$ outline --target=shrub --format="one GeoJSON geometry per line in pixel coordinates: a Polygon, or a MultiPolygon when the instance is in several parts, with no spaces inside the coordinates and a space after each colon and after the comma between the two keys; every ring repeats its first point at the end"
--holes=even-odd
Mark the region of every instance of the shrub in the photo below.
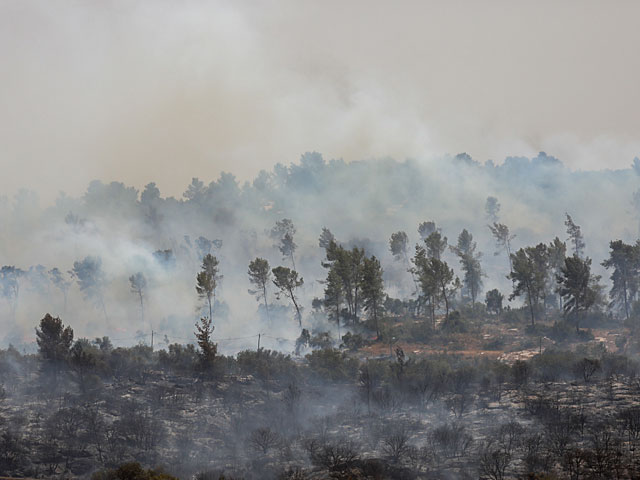
{"type": "Polygon", "coordinates": [[[422,321],[416,321],[414,322],[410,322],[405,325],[406,331],[402,337],[408,341],[426,343],[432,340],[435,332],[432,327],[430,322],[422,321]]]}
{"type": "Polygon", "coordinates": [[[542,381],[553,382],[569,376],[571,367],[577,360],[575,354],[569,351],[561,351],[552,349],[548,349],[541,354],[534,356],[531,361],[531,364],[537,377],[542,381]]]}
{"type": "Polygon", "coordinates": [[[322,350],[316,350],[306,356],[309,368],[314,373],[323,379],[335,381],[348,381],[355,378],[358,367],[358,361],[350,358],[345,354],[335,349],[326,349],[322,350]]]}
{"type": "Polygon", "coordinates": [[[483,346],[483,349],[488,350],[503,350],[506,342],[503,336],[498,337],[493,338],[486,340],[483,346]]]}
{"type": "Polygon", "coordinates": [[[626,357],[627,356],[605,353],[601,359],[601,364],[603,373],[606,378],[610,378],[617,375],[622,375],[631,378],[635,378],[638,370],[638,364],[634,361],[626,357]]]}
{"type": "Polygon", "coordinates": [[[329,349],[333,347],[333,339],[329,332],[319,332],[309,339],[309,345],[313,348],[325,349],[329,349]]]}
{"type": "Polygon", "coordinates": [[[279,352],[261,349],[260,351],[250,350],[239,352],[236,357],[236,364],[240,371],[244,375],[251,375],[262,380],[269,379],[283,380],[287,381],[293,378],[297,377],[297,367],[289,355],[285,355],[279,352]]]}
{"type": "Polygon", "coordinates": [[[459,311],[454,311],[449,314],[449,316],[444,319],[441,325],[442,331],[446,333],[466,333],[469,329],[469,325],[467,321],[463,319],[459,311]]]}
{"type": "Polygon", "coordinates": [[[342,343],[341,347],[347,348],[349,350],[353,351],[357,351],[368,343],[360,334],[352,334],[351,332],[347,332],[346,334],[342,336],[342,343]]]}

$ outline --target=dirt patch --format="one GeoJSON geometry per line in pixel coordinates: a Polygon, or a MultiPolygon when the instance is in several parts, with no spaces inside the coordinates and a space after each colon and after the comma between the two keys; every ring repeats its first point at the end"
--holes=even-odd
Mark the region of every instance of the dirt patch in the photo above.
{"type": "Polygon", "coordinates": [[[393,344],[390,351],[389,345],[379,344],[375,344],[364,347],[359,351],[366,356],[379,357],[395,355],[395,348],[400,346],[406,355],[411,356],[425,356],[437,354],[446,354],[459,355],[467,357],[482,356],[497,359],[503,352],[499,350],[486,350],[474,348],[467,348],[459,349],[440,346],[433,346],[417,343],[398,342],[393,344]]]}

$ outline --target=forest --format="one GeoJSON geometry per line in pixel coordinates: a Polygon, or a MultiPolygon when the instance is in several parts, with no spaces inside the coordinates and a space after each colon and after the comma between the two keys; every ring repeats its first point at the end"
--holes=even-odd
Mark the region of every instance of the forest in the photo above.
{"type": "Polygon", "coordinates": [[[36,192],[22,190],[12,199],[0,197],[0,450],[0,476],[20,478],[161,479],[248,479],[633,478],[640,476],[640,407],[635,400],[640,392],[640,159],[624,170],[573,171],[542,151],[536,158],[510,157],[500,164],[476,162],[467,153],[426,163],[415,160],[326,161],[316,151],[287,166],[280,164],[242,185],[228,172],[206,185],[195,177],[180,199],[164,197],[154,182],[141,191],[118,182],[93,181],[80,199],[61,193],[53,205],[41,207],[36,192]]]}

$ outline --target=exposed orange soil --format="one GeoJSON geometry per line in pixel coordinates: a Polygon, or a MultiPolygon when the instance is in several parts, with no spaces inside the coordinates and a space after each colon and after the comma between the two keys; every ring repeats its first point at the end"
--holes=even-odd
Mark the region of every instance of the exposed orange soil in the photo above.
{"type": "MultiPolygon", "coordinates": [[[[452,354],[470,357],[481,355],[490,358],[498,358],[503,352],[499,350],[483,350],[479,348],[466,348],[461,350],[453,348],[449,348],[442,346],[433,346],[417,343],[398,342],[393,344],[392,349],[393,354],[395,355],[395,348],[399,346],[402,348],[406,355],[410,356],[415,355],[448,354],[452,354]]],[[[366,355],[374,357],[379,356],[389,355],[389,345],[378,343],[364,347],[359,351],[366,355]]]]}

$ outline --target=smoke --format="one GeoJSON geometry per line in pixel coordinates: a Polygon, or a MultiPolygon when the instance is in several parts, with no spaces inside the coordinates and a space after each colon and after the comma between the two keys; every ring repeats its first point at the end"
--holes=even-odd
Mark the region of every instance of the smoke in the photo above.
{"type": "MultiPolygon", "coordinates": [[[[15,266],[28,273],[18,278],[19,290],[17,297],[5,293],[0,301],[0,319],[5,332],[2,342],[33,346],[33,327],[46,312],[58,315],[75,329],[77,338],[109,335],[119,344],[150,343],[152,331],[155,345],[193,340],[194,325],[200,315],[208,314],[194,287],[204,253],[213,253],[220,261],[221,280],[215,296],[214,333],[224,354],[257,346],[259,333],[261,346],[291,352],[300,333],[292,307],[286,299],[277,300],[273,284],[267,293],[272,315],[266,316],[259,301],[249,294],[248,263],[256,257],[266,258],[272,266],[292,266],[291,258],[282,256],[269,233],[277,221],[288,217],[295,226],[295,265],[305,284],[296,292],[303,309],[303,327],[326,331],[338,338],[337,326],[312,311],[313,297],[323,298],[326,270],[320,266],[326,252],[317,245],[322,228],[327,226],[344,246],[360,246],[381,260],[387,292],[394,297],[409,298],[414,288],[406,264],[393,258],[387,244],[392,233],[401,230],[408,233],[410,250],[420,239],[418,224],[432,219],[453,245],[464,227],[470,231],[483,254],[484,292],[494,287],[509,294],[508,262],[504,251],[494,257],[495,243],[487,227],[486,198],[494,195],[500,204],[499,221],[507,224],[515,235],[513,249],[567,236],[564,223],[566,211],[582,229],[596,273],[607,274],[599,265],[607,256],[609,241],[619,238],[631,243],[638,235],[638,213],[631,201],[639,183],[633,169],[597,171],[572,171],[555,158],[542,153],[533,158],[509,157],[498,167],[492,163],[480,164],[466,154],[427,161],[381,159],[347,163],[340,160],[325,161],[319,153],[307,153],[296,163],[261,172],[252,183],[239,184],[232,175],[225,174],[210,183],[194,180],[186,189],[185,198],[178,200],[148,186],[142,193],[121,183],[92,182],[82,197],[61,196],[54,206],[42,208],[28,191],[22,191],[0,208],[0,265],[15,266]],[[87,257],[99,259],[99,292],[80,288],[77,271],[87,257]],[[142,313],[138,295],[131,291],[129,277],[141,271],[147,282],[142,313]],[[41,274],[57,267],[70,284],[65,305],[63,291],[41,274]],[[168,262],[156,252],[170,250],[168,262]]],[[[456,255],[446,251],[445,260],[462,276],[456,255]]]]}
{"type": "Polygon", "coordinates": [[[419,2],[399,8],[365,2],[314,4],[284,1],[257,4],[193,1],[176,3],[168,0],[150,3],[5,1],[0,7],[0,47],[3,88],[0,94],[0,163],[5,174],[0,177],[0,188],[12,197],[21,186],[35,191],[49,205],[61,189],[78,197],[91,179],[116,180],[141,188],[152,178],[167,195],[179,195],[192,176],[214,178],[222,171],[233,171],[242,182],[311,148],[347,161],[381,157],[430,159],[448,152],[468,151],[474,158],[500,160],[509,155],[534,156],[540,150],[552,152],[574,169],[624,168],[638,151],[637,88],[640,61],[633,48],[638,4],[620,1],[614,9],[597,2],[530,2],[516,6],[498,0],[479,5],[445,2],[419,2]]]}

